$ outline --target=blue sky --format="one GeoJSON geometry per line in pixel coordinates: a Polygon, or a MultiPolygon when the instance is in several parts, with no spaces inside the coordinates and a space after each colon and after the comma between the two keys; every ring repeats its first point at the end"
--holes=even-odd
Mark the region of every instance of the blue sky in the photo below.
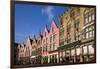
{"type": "Polygon", "coordinates": [[[50,29],[52,19],[54,19],[56,23],[58,23],[58,19],[60,15],[62,15],[66,10],[67,12],[67,8],[69,7],[65,6],[56,6],[42,5],[38,5],[24,4],[15,4],[15,42],[20,43],[21,43],[25,42],[28,37],[29,36],[33,37],[35,34],[38,38],[38,36],[41,30],[43,33],[44,27],[47,25],[50,29]]]}

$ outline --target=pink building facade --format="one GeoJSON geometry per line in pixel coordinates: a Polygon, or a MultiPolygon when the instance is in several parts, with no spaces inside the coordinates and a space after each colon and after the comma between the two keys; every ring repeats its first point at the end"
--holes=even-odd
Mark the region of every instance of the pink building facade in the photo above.
{"type": "Polygon", "coordinates": [[[52,22],[49,34],[48,47],[48,63],[58,63],[59,61],[58,57],[58,53],[57,49],[59,46],[59,30],[55,22],[54,21],[53,19],[52,22]]]}
{"type": "MultiPolygon", "coordinates": [[[[41,52],[41,56],[42,56],[40,63],[41,61],[41,64],[54,63],[58,63],[59,61],[57,48],[59,47],[59,30],[54,20],[52,20],[51,26],[49,30],[48,30],[47,26],[45,26],[44,31],[42,35],[43,36],[41,40],[39,41],[43,42],[39,45],[38,43],[35,43],[35,47],[37,47],[34,49],[38,51],[35,53],[39,54],[37,53],[41,50],[37,50],[38,47],[41,47],[42,48],[41,52]]],[[[19,57],[25,57],[25,60],[30,61],[31,56],[32,58],[32,53],[34,46],[33,48],[34,44],[33,46],[34,43],[33,38],[32,40],[29,36],[28,38],[24,45],[20,45],[23,46],[19,49],[24,51],[20,51],[22,52],[18,54],[22,54],[21,53],[24,55],[19,57]]],[[[36,55],[35,57],[37,57],[36,55]]],[[[38,63],[38,60],[37,61],[38,63]]]]}
{"type": "Polygon", "coordinates": [[[25,49],[26,48],[25,56],[30,57],[32,54],[32,41],[33,41],[29,36],[28,38],[25,45],[26,45],[25,49]]]}

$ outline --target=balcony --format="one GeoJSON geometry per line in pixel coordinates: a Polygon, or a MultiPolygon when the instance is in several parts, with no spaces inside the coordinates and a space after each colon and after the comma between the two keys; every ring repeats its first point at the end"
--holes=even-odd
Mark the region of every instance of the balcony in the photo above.
{"type": "Polygon", "coordinates": [[[82,40],[82,43],[85,43],[90,42],[95,40],[95,38],[93,37],[89,38],[87,38],[86,40],[86,38],[82,40]]]}
{"type": "Polygon", "coordinates": [[[69,49],[77,45],[80,45],[81,43],[80,39],[79,41],[74,42],[69,44],[67,44],[63,46],[58,47],[57,51],[58,50],[59,51],[60,50],[69,49]]]}

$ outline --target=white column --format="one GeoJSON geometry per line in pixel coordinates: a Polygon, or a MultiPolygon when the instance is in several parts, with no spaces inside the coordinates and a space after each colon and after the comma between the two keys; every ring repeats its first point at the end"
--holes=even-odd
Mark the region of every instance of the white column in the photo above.
{"type": "Polygon", "coordinates": [[[57,53],[57,63],[59,63],[59,58],[57,53]]]}
{"type": "Polygon", "coordinates": [[[48,64],[50,61],[50,55],[48,55],[48,64]]]}

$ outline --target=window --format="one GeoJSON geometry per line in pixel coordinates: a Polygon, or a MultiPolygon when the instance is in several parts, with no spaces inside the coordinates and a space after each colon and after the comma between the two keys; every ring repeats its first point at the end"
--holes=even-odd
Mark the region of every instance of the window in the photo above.
{"type": "Polygon", "coordinates": [[[71,30],[71,24],[69,24],[67,28],[67,29],[68,34],[71,30]]]}
{"type": "Polygon", "coordinates": [[[63,38],[64,34],[64,28],[62,28],[61,31],[61,35],[63,38]]]}
{"type": "Polygon", "coordinates": [[[61,16],[60,20],[61,18],[60,22],[61,24],[61,28],[63,25],[63,21],[61,16]]]}
{"type": "Polygon", "coordinates": [[[70,17],[74,18],[75,14],[74,9],[71,9],[70,13],[70,17]]]}
{"type": "Polygon", "coordinates": [[[86,33],[86,38],[90,38],[88,36],[88,33],[86,33]]]}
{"type": "Polygon", "coordinates": [[[47,44],[46,47],[46,51],[48,51],[47,48],[47,44]]]}
{"type": "Polygon", "coordinates": [[[80,12],[80,8],[78,6],[77,10],[78,14],[80,12]]]}
{"type": "Polygon", "coordinates": [[[46,33],[45,31],[45,35],[46,37],[46,33]]]}
{"type": "Polygon", "coordinates": [[[80,12],[80,8],[78,7],[77,9],[76,7],[76,11],[75,16],[79,16],[80,12]]]}
{"type": "Polygon", "coordinates": [[[45,43],[45,39],[44,38],[43,43],[45,43]]]}
{"type": "Polygon", "coordinates": [[[91,13],[89,13],[88,17],[89,15],[89,23],[92,19],[91,18],[91,13]]]}
{"type": "Polygon", "coordinates": [[[89,32],[90,36],[91,38],[92,36],[92,31],[89,32]]]}
{"type": "Polygon", "coordinates": [[[53,50],[56,50],[56,44],[54,42],[53,46],[53,50]]]}
{"type": "Polygon", "coordinates": [[[94,26],[89,26],[91,27],[87,27],[85,30],[85,36],[86,40],[88,38],[94,37],[94,26]]]}
{"type": "Polygon", "coordinates": [[[77,30],[77,32],[80,26],[80,20],[78,18],[75,22],[75,27],[77,30]]]}
{"type": "Polygon", "coordinates": [[[50,44],[52,41],[52,36],[50,36],[50,44]]]}
{"type": "Polygon", "coordinates": [[[94,20],[95,16],[94,18],[94,13],[92,13],[92,20],[94,20]]]}
{"type": "Polygon", "coordinates": [[[77,48],[76,50],[76,54],[79,55],[81,54],[81,52],[80,48],[77,48]]]}
{"type": "Polygon", "coordinates": [[[60,57],[64,56],[63,55],[63,52],[60,52],[60,57]]]}
{"type": "Polygon", "coordinates": [[[45,53],[46,51],[46,45],[45,47],[45,53]]]}
{"type": "Polygon", "coordinates": [[[55,42],[56,34],[54,34],[53,37],[53,42],[55,42]]]}
{"type": "Polygon", "coordinates": [[[51,50],[51,43],[50,45],[50,52],[51,50]]]}
{"type": "Polygon", "coordinates": [[[32,48],[33,49],[34,49],[33,45],[32,48]]]}
{"type": "Polygon", "coordinates": [[[66,51],[65,52],[66,56],[70,56],[70,51],[68,50],[66,51]]]}
{"type": "Polygon", "coordinates": [[[71,56],[74,56],[75,54],[75,49],[71,49],[71,56]]]}
{"type": "Polygon", "coordinates": [[[89,46],[89,54],[94,54],[94,50],[93,45],[89,45],[88,48],[89,46]]]}
{"type": "Polygon", "coordinates": [[[50,51],[50,49],[48,45],[47,47],[47,51],[50,51]]]}
{"type": "Polygon", "coordinates": [[[51,47],[51,51],[53,51],[53,44],[51,47]]]}
{"type": "Polygon", "coordinates": [[[93,10],[88,9],[86,10],[85,11],[84,17],[85,21],[85,24],[92,23],[92,22],[94,19],[95,15],[94,14],[94,10],[92,9],[93,10]]]}
{"type": "Polygon", "coordinates": [[[46,37],[46,44],[47,46],[47,41],[48,39],[46,37]]]}
{"type": "Polygon", "coordinates": [[[64,44],[64,39],[62,39],[60,43],[61,46],[65,45],[64,44]]]}
{"type": "Polygon", "coordinates": [[[51,43],[50,45],[50,51],[54,50],[53,49],[53,47],[51,43]]]}
{"type": "Polygon", "coordinates": [[[80,40],[80,32],[77,32],[75,38],[76,41],[80,40]]]}
{"type": "Polygon", "coordinates": [[[71,43],[71,38],[68,38],[67,43],[71,43]]]}
{"type": "Polygon", "coordinates": [[[52,32],[54,32],[54,28],[52,26],[52,32]]]}
{"type": "Polygon", "coordinates": [[[71,38],[70,34],[68,35],[67,36],[67,43],[71,43],[71,38]]]}
{"type": "Polygon", "coordinates": [[[65,51],[63,51],[63,57],[65,57],[65,51]]]}
{"type": "Polygon", "coordinates": [[[43,51],[45,52],[45,47],[43,47],[43,51]]]}
{"type": "Polygon", "coordinates": [[[83,54],[87,54],[87,46],[84,46],[83,49],[83,54]]]}

